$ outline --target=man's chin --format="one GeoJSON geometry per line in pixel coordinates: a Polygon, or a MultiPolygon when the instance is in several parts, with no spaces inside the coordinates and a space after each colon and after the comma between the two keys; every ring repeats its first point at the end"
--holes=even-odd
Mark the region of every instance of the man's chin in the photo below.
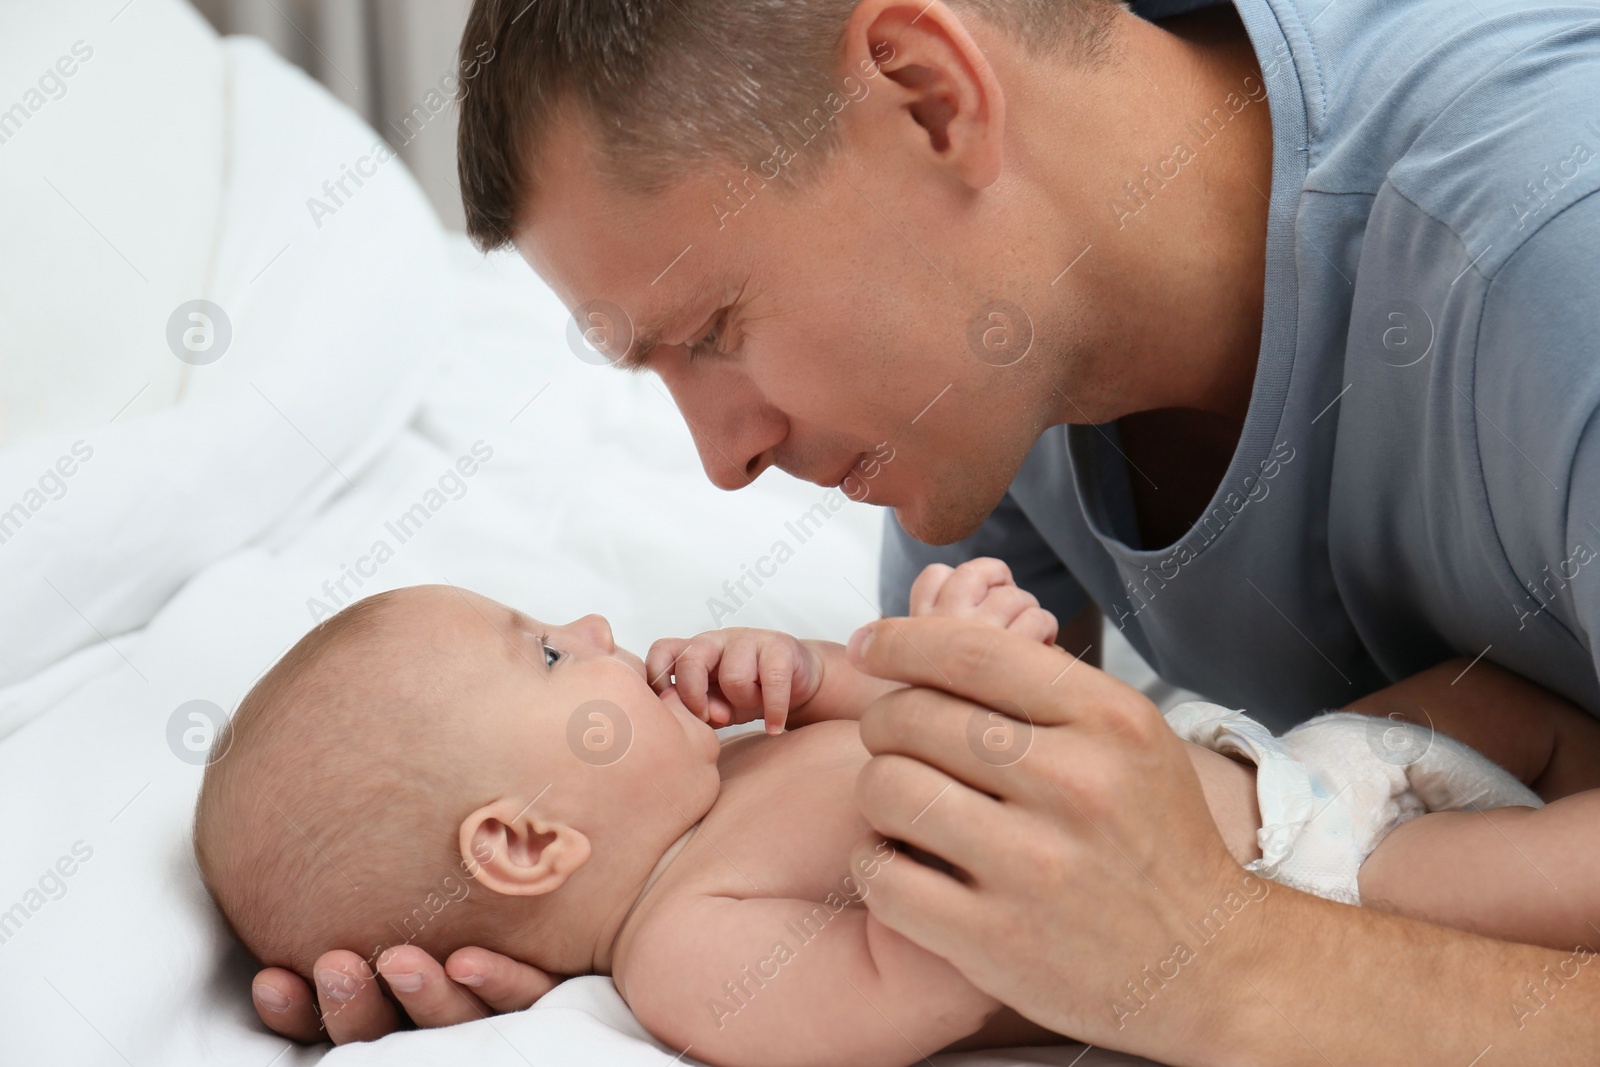
{"type": "Polygon", "coordinates": [[[981,528],[989,513],[975,514],[960,514],[948,509],[931,509],[913,504],[895,506],[895,515],[902,529],[918,541],[931,546],[943,546],[959,541],[974,534],[981,528]]]}

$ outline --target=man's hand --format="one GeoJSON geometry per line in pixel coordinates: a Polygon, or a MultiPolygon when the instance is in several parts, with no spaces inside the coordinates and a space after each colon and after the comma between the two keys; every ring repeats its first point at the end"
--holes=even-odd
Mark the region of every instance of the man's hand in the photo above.
{"type": "MultiPolygon", "coordinates": [[[[421,949],[410,945],[392,948],[377,960],[378,970],[399,1005],[419,1028],[446,1026],[528,1007],[555,986],[560,979],[499,954],[478,948],[463,948],[452,954],[444,967],[421,949]]],[[[252,998],[265,1025],[284,1037],[307,1044],[330,1039],[334,1044],[376,1040],[400,1028],[401,1019],[394,1003],[384,994],[365,959],[352,952],[340,950],[326,953],[315,963],[316,995],[300,976],[283,968],[265,968],[257,974],[252,985],[252,998]]]]}
{"type": "MultiPolygon", "coordinates": [[[[1120,1024],[1115,1005],[1128,999],[1126,983],[1143,981],[1146,967],[1171,966],[1175,944],[1195,941],[1189,924],[1245,885],[1245,876],[1219,836],[1185,747],[1144,694],[1030,635],[1003,632],[968,619],[934,618],[888,619],[862,627],[850,642],[849,661],[870,674],[911,684],[877,700],[861,718],[861,739],[874,756],[858,777],[856,796],[868,822],[880,833],[933,854],[959,868],[955,877],[915,862],[885,865],[866,904],[889,927],[953,962],[974,984],[1043,1026],[1098,1044],[1113,1044],[1120,1024]],[[1010,747],[989,743],[999,718],[993,708],[1009,714],[1010,747]]],[[[1192,1007],[1197,1026],[1210,1010],[1202,981],[1190,980],[1187,992],[1164,993],[1163,1013],[1192,1007]]]]}
{"type": "Polygon", "coordinates": [[[910,589],[909,613],[912,617],[943,616],[974,619],[1046,644],[1054,643],[1059,630],[1058,620],[1052,613],[1041,607],[1036,597],[1016,585],[1009,567],[1000,559],[979,556],[954,568],[942,563],[929,564],[919,575],[910,589]]]}
{"type": "Polygon", "coordinates": [[[654,642],[646,658],[647,676],[653,688],[664,695],[673,690],[687,709],[716,728],[764,718],[768,734],[781,733],[791,710],[809,702],[821,687],[824,671],[819,656],[801,640],[779,631],[747,628],[726,628],[706,632],[689,639],[667,638],[654,642]]]}
{"type": "MultiPolygon", "coordinates": [[[[877,873],[866,906],[884,924],[953,963],[975,985],[1041,1025],[1105,1047],[1196,1067],[1354,1063],[1588,1065],[1600,1040],[1600,983],[1574,976],[1592,956],[1502,942],[1369,909],[1335,903],[1246,875],[1224,848],[1182,745],[1143,695],[1057,650],[962,619],[885,619],[863,627],[852,640],[848,660],[866,673],[910,684],[876,699],[862,716],[861,739],[874,755],[858,777],[856,799],[874,829],[956,866],[952,876],[907,855],[877,873]],[[1010,713],[1012,745],[993,747],[995,707],[1010,713]]],[[[1569,849],[1589,848],[1582,835],[1568,835],[1569,849]]]]}

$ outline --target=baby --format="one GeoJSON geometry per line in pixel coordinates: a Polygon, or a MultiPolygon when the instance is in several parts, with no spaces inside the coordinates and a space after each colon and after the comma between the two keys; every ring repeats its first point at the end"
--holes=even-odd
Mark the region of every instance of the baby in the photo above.
{"type": "MultiPolygon", "coordinates": [[[[369,596],[306,634],[251,690],[221,738],[200,792],[193,840],[203,880],[241,940],[259,960],[309,975],[319,953],[340,945],[375,958],[394,944],[414,943],[439,959],[468,944],[491,949],[559,975],[607,974],[643,1025],[665,1043],[714,1065],[908,1065],[940,1050],[1054,1043],[1065,1039],[1031,1023],[972,986],[952,965],[881,925],[862,904],[885,864],[939,861],[883,840],[864,822],[852,799],[855,777],[867,760],[854,719],[895,684],[856,671],[840,645],[736,628],[656,643],[647,663],[614,645],[608,624],[595,614],[555,627],[468,591],[437,585],[369,596]],[[768,732],[722,740],[712,727],[760,719],[768,732]],[[875,842],[872,858],[850,865],[856,844],[875,842]]],[[[1260,899],[1273,876],[1321,894],[1539,941],[1509,910],[1460,898],[1460,886],[1502,881],[1500,856],[1474,859],[1484,816],[1420,815],[1423,806],[1538,806],[1539,799],[1464,746],[1435,735],[1424,760],[1397,759],[1370,743],[1401,723],[1338,715],[1275,739],[1245,717],[1211,705],[1183,705],[1169,718],[1192,743],[1186,745],[1223,839],[1242,866],[1241,899],[1260,899]]],[[[918,613],[969,615],[1050,643],[1057,625],[994,559],[928,570],[912,593],[918,613]]],[[[1002,759],[1017,722],[995,713],[974,748],[974,759],[1002,759]]],[[[1553,768],[1548,745],[1518,768],[1529,782],[1553,768]]],[[[1518,707],[1519,736],[1539,733],[1533,711],[1518,707]]],[[[1487,829],[1514,841],[1520,824],[1505,818],[1487,829]]],[[[1571,947],[1566,928],[1532,931],[1571,947]]],[[[1137,1010],[1118,990],[1107,1010],[1137,1010]]],[[[1515,892],[1539,892],[1526,878],[1515,892]]]]}

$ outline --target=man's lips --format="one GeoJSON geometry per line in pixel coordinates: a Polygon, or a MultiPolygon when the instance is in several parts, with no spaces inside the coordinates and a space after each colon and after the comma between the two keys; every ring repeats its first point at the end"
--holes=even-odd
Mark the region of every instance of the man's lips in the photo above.
{"type": "Polygon", "coordinates": [[[827,475],[815,476],[784,468],[788,473],[800,479],[822,487],[832,489],[842,487],[845,481],[853,474],[866,458],[865,453],[860,453],[853,457],[845,468],[835,475],[827,475]]]}
{"type": "Polygon", "coordinates": [[[871,475],[864,473],[863,469],[869,462],[869,453],[859,453],[851,459],[850,463],[836,474],[815,476],[784,466],[781,462],[775,465],[795,478],[826,488],[841,491],[852,500],[882,506],[893,506],[890,501],[882,497],[878,483],[875,479],[881,474],[881,467],[871,475]]]}

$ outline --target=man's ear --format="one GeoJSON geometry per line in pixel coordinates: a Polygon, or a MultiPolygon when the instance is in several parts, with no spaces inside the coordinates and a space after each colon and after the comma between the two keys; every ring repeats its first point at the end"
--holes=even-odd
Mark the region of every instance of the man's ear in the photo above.
{"type": "Polygon", "coordinates": [[[565,824],[542,819],[532,812],[530,804],[504,797],[474,811],[460,823],[459,846],[466,871],[478,882],[496,893],[517,896],[543,895],[555,891],[590,858],[591,844],[583,833],[565,824]]]}
{"type": "Polygon", "coordinates": [[[969,188],[986,188],[1000,176],[1007,101],[998,77],[961,18],[940,0],[909,2],[905,0],[861,0],[848,23],[845,40],[849,76],[865,77],[882,74],[899,88],[889,92],[895,112],[901,109],[916,122],[933,153],[953,165],[969,188]]]}

